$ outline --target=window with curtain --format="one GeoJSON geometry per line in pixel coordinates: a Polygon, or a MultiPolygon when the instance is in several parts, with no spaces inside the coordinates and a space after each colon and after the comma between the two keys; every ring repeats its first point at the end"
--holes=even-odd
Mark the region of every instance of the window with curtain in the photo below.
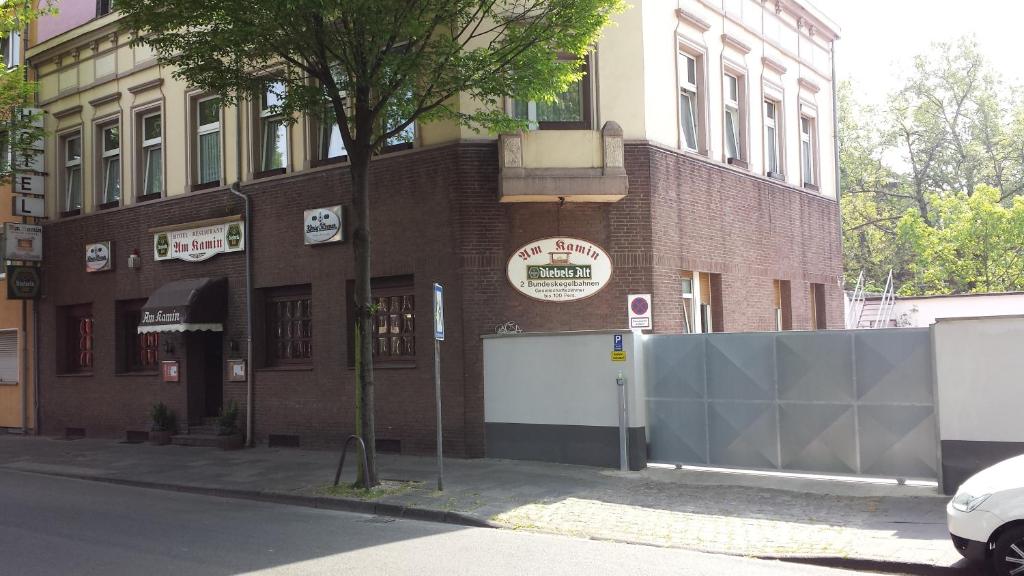
{"type": "Polygon", "coordinates": [[[82,204],[82,171],[81,167],[82,153],[82,142],[80,132],[64,138],[64,194],[63,211],[70,212],[81,210],[82,204]]]}
{"type": "Polygon", "coordinates": [[[60,308],[63,334],[63,350],[60,367],[64,373],[85,372],[91,371],[93,366],[93,333],[94,321],[90,304],[60,308]]]}
{"type": "Polygon", "coordinates": [[[132,310],[126,310],[122,317],[122,331],[124,339],[124,347],[123,370],[129,372],[149,372],[156,371],[159,367],[159,352],[160,334],[156,332],[139,334],[137,329],[141,322],[141,306],[144,301],[140,301],[132,310]]]}
{"type": "Polygon", "coordinates": [[[7,36],[2,39],[2,56],[4,64],[7,68],[12,68],[17,67],[20,63],[21,40],[19,31],[15,30],[10,32],[7,36]]]}
{"type": "Polygon", "coordinates": [[[725,115],[724,119],[725,125],[725,146],[726,158],[731,160],[742,159],[743,148],[741,137],[741,123],[740,82],[739,77],[731,74],[725,74],[725,92],[724,105],[725,115]]]}
{"type": "Polygon", "coordinates": [[[330,103],[326,103],[324,109],[319,118],[315,119],[317,140],[317,159],[322,161],[347,157],[347,151],[341,136],[341,131],[337,124],[334,110],[330,103]]]}
{"type": "Polygon", "coordinates": [[[220,172],[221,164],[220,135],[220,100],[215,97],[200,99],[196,104],[197,154],[198,184],[219,183],[221,176],[220,172]]]}
{"type": "Polygon", "coordinates": [[[680,71],[679,87],[680,93],[679,99],[680,113],[681,143],[684,148],[693,151],[698,151],[698,132],[699,128],[698,103],[698,74],[696,58],[686,53],[679,53],[680,71]]]}
{"type": "Polygon", "coordinates": [[[778,103],[772,100],[764,100],[765,150],[765,155],[766,171],[769,176],[776,176],[780,174],[778,120],[778,103]]]}
{"type": "Polygon", "coordinates": [[[158,195],[163,194],[162,165],[162,116],[160,112],[143,116],[141,124],[143,133],[142,150],[143,172],[143,196],[158,195]]]}
{"type": "Polygon", "coordinates": [[[284,84],[280,82],[271,82],[262,96],[259,116],[260,132],[260,172],[277,171],[285,170],[288,164],[288,131],[284,116],[280,109],[284,99],[284,84]]]}
{"type": "Polygon", "coordinates": [[[108,204],[119,201],[121,196],[120,153],[119,126],[115,125],[101,127],[101,164],[100,168],[101,188],[101,204],[108,204]]]}

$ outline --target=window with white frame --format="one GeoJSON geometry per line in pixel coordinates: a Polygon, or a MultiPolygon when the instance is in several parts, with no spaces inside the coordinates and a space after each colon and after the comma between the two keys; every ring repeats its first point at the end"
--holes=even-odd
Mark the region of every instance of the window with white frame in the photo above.
{"type": "Polygon", "coordinates": [[[679,99],[680,121],[680,145],[685,149],[693,151],[699,151],[700,131],[701,126],[699,112],[699,69],[697,57],[687,53],[679,52],[679,99]]]}
{"type": "Polygon", "coordinates": [[[726,73],[724,77],[725,81],[724,92],[724,118],[725,140],[725,154],[727,161],[743,160],[745,153],[745,147],[743,125],[743,103],[742,76],[726,73]]]}
{"type": "Polygon", "coordinates": [[[116,8],[116,0],[97,0],[97,17],[105,15],[115,10],[116,8]]]}
{"type": "Polygon", "coordinates": [[[161,195],[164,189],[163,180],[162,114],[158,112],[143,115],[141,120],[142,136],[142,195],[147,197],[161,195]]]}
{"type": "Polygon", "coordinates": [[[221,106],[219,98],[215,97],[200,98],[196,103],[196,148],[195,152],[197,185],[218,184],[221,178],[221,147],[220,143],[221,117],[221,106]]]}
{"type": "Polygon", "coordinates": [[[764,142],[765,169],[768,176],[776,177],[781,175],[780,136],[781,125],[780,116],[781,108],[778,101],[770,99],[764,99],[764,142]]]}
{"type": "Polygon", "coordinates": [[[260,131],[259,160],[258,164],[259,172],[284,171],[288,164],[288,131],[285,117],[280,108],[284,101],[285,89],[283,82],[270,82],[260,99],[259,121],[260,131]]]}
{"type": "Polygon", "coordinates": [[[100,205],[107,205],[121,200],[121,172],[119,126],[115,123],[100,127],[100,168],[99,175],[101,180],[100,195],[100,205]]]}
{"type": "Polygon", "coordinates": [[[318,148],[318,159],[322,161],[345,158],[348,155],[342,138],[340,129],[336,121],[333,120],[334,116],[333,109],[329,107],[327,111],[317,125],[318,138],[317,142],[318,148]]]}
{"type": "Polygon", "coordinates": [[[62,208],[64,213],[82,210],[82,140],[80,131],[63,137],[62,142],[62,149],[64,169],[63,174],[63,188],[64,194],[62,208]]]}
{"type": "Polygon", "coordinates": [[[801,157],[802,177],[804,186],[810,185],[817,186],[815,158],[816,125],[814,118],[802,115],[800,120],[801,128],[801,157]]]}
{"type": "Polygon", "coordinates": [[[4,64],[8,69],[16,67],[20,64],[21,40],[19,31],[14,30],[2,39],[2,43],[0,43],[0,50],[4,64]]]}

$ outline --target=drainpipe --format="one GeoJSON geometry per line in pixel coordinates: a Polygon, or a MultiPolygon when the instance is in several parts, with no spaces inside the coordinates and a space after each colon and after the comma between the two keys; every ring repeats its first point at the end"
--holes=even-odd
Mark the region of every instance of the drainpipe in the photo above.
{"type": "Polygon", "coordinates": [[[253,313],[252,252],[250,240],[252,232],[251,208],[249,196],[240,192],[241,172],[242,137],[241,132],[241,100],[236,105],[236,180],[230,187],[230,192],[244,201],[246,230],[245,237],[246,315],[246,447],[253,447],[253,313]]]}
{"type": "MultiPolygon", "coordinates": [[[[838,225],[839,246],[840,254],[842,254],[844,247],[843,227],[841,206],[840,149],[840,141],[839,132],[837,84],[835,54],[835,40],[831,40],[832,80],[833,129],[834,143],[834,162],[835,172],[834,176],[836,197],[838,214],[838,225]]],[[[845,286],[840,286],[841,290],[845,290],[845,286]]]]}

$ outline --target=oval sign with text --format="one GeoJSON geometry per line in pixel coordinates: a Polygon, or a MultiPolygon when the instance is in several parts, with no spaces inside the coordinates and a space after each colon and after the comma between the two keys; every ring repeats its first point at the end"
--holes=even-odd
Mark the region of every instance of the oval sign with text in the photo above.
{"type": "Polygon", "coordinates": [[[563,237],[553,237],[533,241],[518,249],[510,258],[507,265],[507,278],[514,288],[528,297],[548,302],[569,302],[586,298],[596,294],[608,284],[612,273],[612,264],[608,253],[598,245],[585,240],[563,237]]]}

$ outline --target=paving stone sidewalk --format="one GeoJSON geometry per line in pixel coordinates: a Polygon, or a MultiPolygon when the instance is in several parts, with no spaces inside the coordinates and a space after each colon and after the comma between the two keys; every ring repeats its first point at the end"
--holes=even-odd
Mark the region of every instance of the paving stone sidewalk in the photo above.
{"type": "MultiPolygon", "coordinates": [[[[313,505],[364,506],[377,505],[384,512],[467,523],[478,522],[503,527],[755,557],[828,559],[865,562],[872,570],[905,565],[910,572],[968,574],[945,533],[944,499],[931,487],[898,486],[709,471],[656,469],[628,473],[580,466],[485,459],[445,459],[445,491],[436,491],[436,459],[425,457],[380,455],[380,470],[389,487],[370,501],[351,493],[331,494],[329,490],[337,463],[336,453],[291,449],[256,448],[237,451],[126,443],[95,439],[66,440],[0,435],[0,468],[179,489],[203,491],[313,505]]],[[[345,478],[351,481],[356,469],[349,458],[345,478]]]]}

